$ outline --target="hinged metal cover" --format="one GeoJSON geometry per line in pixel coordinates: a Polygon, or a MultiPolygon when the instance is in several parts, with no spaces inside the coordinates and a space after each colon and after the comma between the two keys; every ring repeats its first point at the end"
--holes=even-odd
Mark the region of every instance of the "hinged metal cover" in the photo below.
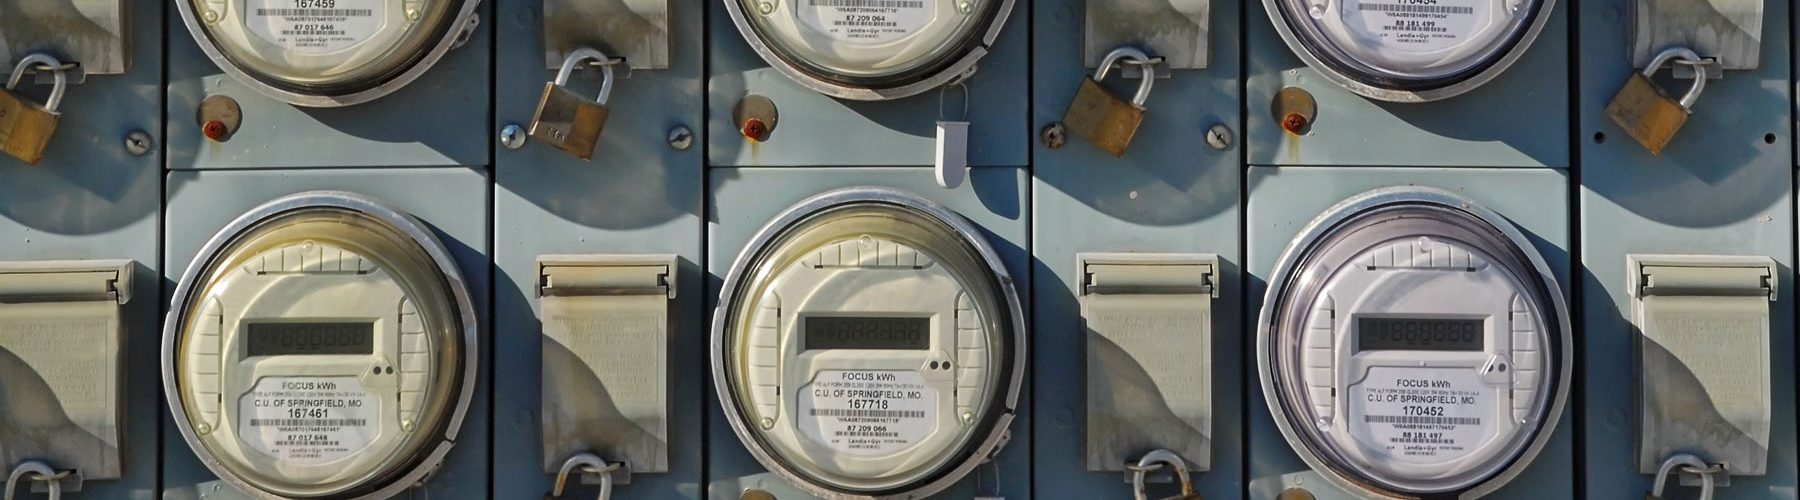
{"type": "Polygon", "coordinates": [[[667,350],[670,327],[669,302],[675,295],[677,257],[672,254],[650,255],[548,255],[538,258],[540,310],[542,325],[542,387],[541,412],[543,464],[546,473],[556,473],[565,459],[575,452],[593,452],[608,461],[623,461],[630,472],[658,473],[668,471],[667,386],[667,350]]]}
{"type": "Polygon", "coordinates": [[[1089,471],[1120,471],[1150,450],[1167,449],[1176,452],[1194,471],[1210,470],[1212,429],[1212,299],[1219,297],[1216,254],[1187,254],[1078,253],[1077,259],[1087,356],[1086,460],[1089,471]]]}
{"type": "MultiPolygon", "coordinates": [[[[1165,58],[1164,64],[1158,65],[1159,77],[1167,77],[1160,71],[1172,69],[1203,69],[1209,66],[1210,0],[1161,0],[1150,2],[1135,0],[1086,0],[1085,5],[1083,55],[1085,67],[1096,68],[1108,52],[1122,45],[1129,45],[1143,49],[1151,56],[1165,58]]],[[[1127,66],[1125,76],[1136,79],[1141,72],[1140,68],[1127,66]]]]}
{"type": "Polygon", "coordinates": [[[120,478],[123,346],[126,340],[119,307],[128,301],[135,262],[127,260],[68,261],[0,262],[0,394],[7,398],[0,406],[0,464],[15,464],[27,459],[42,460],[59,470],[75,469],[84,480],[120,478]]]}
{"type": "MultiPolygon", "coordinates": [[[[1628,28],[1628,48],[1633,68],[1643,68],[1661,51],[1671,47],[1688,47],[1703,57],[1717,59],[1711,70],[1750,70],[1759,67],[1763,22],[1764,0],[1634,0],[1630,2],[1631,18],[1628,28]]],[[[1692,68],[1676,65],[1677,77],[1691,78],[1692,68]]],[[[1716,79],[1721,74],[1708,74],[1716,79]]]]}
{"type": "Polygon", "coordinates": [[[9,75],[14,67],[27,55],[42,51],[65,63],[78,63],[79,74],[120,74],[130,69],[129,35],[126,20],[125,0],[17,0],[0,4],[0,75],[9,75]]]}
{"type": "Polygon", "coordinates": [[[584,47],[596,48],[611,57],[623,57],[625,66],[632,69],[667,69],[670,63],[669,16],[669,0],[616,0],[600,2],[577,0],[542,0],[545,63],[547,69],[558,69],[566,57],[575,50],[584,47]]]}
{"type": "Polygon", "coordinates": [[[1778,284],[1774,260],[1763,256],[1629,255],[1627,260],[1632,322],[1638,333],[1640,432],[1638,470],[1653,475],[1663,460],[1675,452],[1696,453],[1710,463],[1723,464],[1730,475],[1763,475],[1767,465],[1771,424],[1770,309],[1778,284]]]}

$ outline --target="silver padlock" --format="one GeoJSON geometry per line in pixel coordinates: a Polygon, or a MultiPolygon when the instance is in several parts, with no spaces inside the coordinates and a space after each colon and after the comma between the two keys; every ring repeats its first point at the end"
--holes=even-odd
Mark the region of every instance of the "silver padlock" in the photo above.
{"type": "MultiPolygon", "coordinates": [[[[1137,462],[1135,466],[1130,468],[1133,472],[1132,481],[1134,500],[1148,500],[1146,489],[1146,476],[1149,471],[1159,469],[1165,466],[1172,468],[1179,484],[1180,492],[1177,496],[1167,498],[1162,500],[1199,500],[1201,496],[1193,491],[1191,479],[1184,460],[1173,452],[1165,449],[1157,449],[1148,453],[1137,462]]],[[[1152,75],[1146,74],[1146,78],[1152,78],[1152,75]]]]}
{"type": "Polygon", "coordinates": [[[567,480],[573,475],[584,473],[597,474],[600,478],[599,490],[597,500],[610,500],[612,485],[612,472],[620,468],[621,464],[608,464],[592,453],[581,452],[570,456],[563,464],[555,480],[552,491],[545,495],[545,500],[566,500],[564,496],[567,480]]]}
{"type": "MultiPolygon", "coordinates": [[[[1676,468],[1682,466],[1697,469],[1705,469],[1709,466],[1700,458],[1691,454],[1682,453],[1671,456],[1663,462],[1654,480],[1652,491],[1645,495],[1645,500],[1667,500],[1663,495],[1668,478],[1675,473],[1676,468]]],[[[1700,474],[1702,482],[1700,495],[1697,500],[1711,500],[1714,487],[1714,481],[1711,474],[1700,474]]]]}
{"type": "Polygon", "coordinates": [[[49,500],[60,500],[62,491],[58,475],[53,469],[46,464],[36,461],[25,461],[14,468],[9,475],[4,485],[5,489],[4,500],[13,500],[21,479],[28,479],[32,481],[42,481],[47,483],[49,500]],[[31,477],[27,478],[28,473],[31,477]]]}

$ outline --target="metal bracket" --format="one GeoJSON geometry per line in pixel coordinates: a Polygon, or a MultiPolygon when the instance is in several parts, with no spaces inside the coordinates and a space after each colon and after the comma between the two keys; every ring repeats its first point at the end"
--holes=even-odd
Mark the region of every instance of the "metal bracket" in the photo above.
{"type": "Polygon", "coordinates": [[[0,45],[0,75],[9,76],[12,69],[29,53],[45,52],[61,61],[80,61],[79,66],[66,73],[71,84],[81,83],[87,74],[122,74],[130,69],[131,56],[125,0],[85,0],[81,2],[43,2],[31,1],[0,4],[0,40],[7,42],[0,45]],[[24,9],[19,5],[32,5],[24,9]]]}
{"type": "MultiPolygon", "coordinates": [[[[1210,0],[1164,0],[1153,2],[1126,0],[1086,0],[1083,28],[1083,60],[1086,68],[1097,68],[1107,53],[1117,46],[1128,45],[1139,47],[1149,54],[1165,58],[1165,64],[1155,64],[1156,77],[1167,78],[1175,69],[1204,69],[1210,64],[1210,0]]],[[[1127,66],[1124,73],[1125,78],[1141,78],[1143,69],[1127,66]]]]}
{"type": "Polygon", "coordinates": [[[542,0],[542,25],[546,69],[557,69],[571,52],[582,47],[593,47],[625,60],[625,67],[636,69],[667,69],[670,64],[670,0],[624,0],[604,2],[594,2],[579,0],[542,0]]]}
{"type": "MultiPolygon", "coordinates": [[[[1628,51],[1633,68],[1641,69],[1649,63],[1658,52],[1670,47],[1689,47],[1704,58],[1716,61],[1716,65],[1707,70],[1709,78],[1720,78],[1725,70],[1746,70],[1759,68],[1765,0],[1636,0],[1629,2],[1628,51]]],[[[1690,79],[1694,77],[1694,69],[1677,66],[1676,77],[1690,79]]]]}

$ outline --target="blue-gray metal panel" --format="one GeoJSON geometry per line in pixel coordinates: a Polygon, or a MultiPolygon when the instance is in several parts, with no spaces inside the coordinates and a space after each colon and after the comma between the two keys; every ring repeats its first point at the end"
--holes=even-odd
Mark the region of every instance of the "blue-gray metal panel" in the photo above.
{"type": "MultiPolygon", "coordinates": [[[[675,298],[669,309],[673,325],[668,352],[668,389],[669,473],[633,475],[630,484],[615,487],[612,499],[698,499],[700,495],[702,434],[701,393],[707,379],[702,256],[702,144],[700,137],[702,47],[700,29],[705,0],[673,0],[670,10],[671,67],[666,70],[634,70],[631,78],[618,80],[612,92],[610,118],[592,161],[582,161],[548,145],[532,141],[520,150],[496,149],[495,256],[496,375],[509,383],[495,395],[494,498],[534,498],[549,491],[553,478],[542,471],[540,405],[541,379],[536,257],[545,254],[632,253],[672,253],[680,256],[675,298]],[[667,129],[681,124],[695,131],[694,148],[675,152],[666,142],[667,129]]],[[[543,86],[555,73],[543,68],[539,2],[499,3],[499,46],[505,48],[498,59],[496,129],[510,123],[528,126],[543,86]]],[[[575,77],[570,84],[583,93],[597,92],[600,80],[575,77]]]]}
{"type": "MultiPolygon", "coordinates": [[[[10,156],[0,155],[0,260],[131,259],[138,263],[131,303],[124,305],[121,318],[127,333],[122,391],[121,447],[122,477],[118,480],[84,482],[82,492],[67,494],[65,498],[149,500],[156,497],[157,443],[163,412],[160,394],[160,362],[156,350],[142,348],[160,343],[159,252],[157,241],[161,220],[160,108],[162,52],[161,16],[166,3],[159,0],[131,0],[127,8],[133,67],[127,74],[89,76],[84,84],[70,87],[61,107],[62,119],[39,165],[27,165],[10,156]],[[135,129],[147,132],[154,139],[150,153],[133,157],[124,147],[124,136],[135,129]]],[[[26,91],[33,98],[47,95],[47,86],[26,91]]]]}
{"type": "Polygon", "coordinates": [[[447,52],[433,67],[404,88],[369,103],[337,108],[312,108],[291,105],[262,95],[225,74],[204,54],[178,14],[170,13],[165,29],[170,37],[167,91],[168,169],[402,166],[471,166],[488,164],[494,133],[486,125],[489,121],[490,63],[493,17],[491,0],[477,7],[482,23],[464,46],[447,52]],[[197,111],[203,98],[216,94],[232,97],[241,106],[242,125],[228,141],[216,142],[201,134],[197,111]]]}
{"type": "MultiPolygon", "coordinates": [[[[1589,498],[1613,498],[1621,491],[1647,491],[1653,478],[1638,471],[1638,410],[1636,387],[1635,348],[1624,257],[1631,253],[1765,255],[1778,262],[1778,296],[1769,305],[1772,414],[1767,475],[1731,477],[1731,486],[1719,489],[1713,498],[1796,498],[1796,468],[1794,298],[1793,276],[1795,229],[1790,60],[1780,57],[1764,57],[1758,70],[1728,71],[1722,79],[1710,80],[1687,121],[1660,155],[1651,155],[1607,117],[1604,108],[1631,73],[1625,41],[1630,0],[1590,0],[1580,5],[1578,67],[1588,68],[1579,78],[1581,188],[1580,237],[1583,268],[1583,355],[1585,363],[1584,488],[1589,498]]],[[[1763,53],[1789,54],[1790,2],[1764,2],[1763,53]]],[[[1689,80],[1658,79],[1673,92],[1684,92],[1689,80]]]]}
{"type": "MultiPolygon", "coordinates": [[[[1243,492],[1243,374],[1256,368],[1235,355],[1243,348],[1241,266],[1241,151],[1235,143],[1222,152],[1207,146],[1206,129],[1217,123],[1241,131],[1238,29],[1242,5],[1232,1],[1212,4],[1210,43],[1212,66],[1203,70],[1175,70],[1170,78],[1157,80],[1136,138],[1122,158],[1116,158],[1080,138],[1071,136],[1063,147],[1052,151],[1034,139],[1033,213],[1034,329],[1032,386],[1036,389],[1035,423],[1041,432],[1033,435],[1034,491],[1054,492],[1057,499],[1128,499],[1131,490],[1120,472],[1088,473],[1085,459],[1086,405],[1086,346],[1078,297],[1081,272],[1075,268],[1077,252],[1165,252],[1218,254],[1221,266],[1216,271],[1222,291],[1213,304],[1213,375],[1211,446],[1212,470],[1195,474],[1195,488],[1206,498],[1240,498],[1243,492]]],[[[1040,126],[1060,120],[1088,70],[1082,63],[1081,0],[1038,0],[1034,19],[1033,122],[1040,126]]],[[[1108,85],[1132,93],[1138,81],[1115,79],[1108,85]]]]}
{"type": "MultiPolygon", "coordinates": [[[[951,191],[937,186],[931,168],[717,168],[710,170],[707,212],[708,230],[706,308],[714,307],[725,274],[752,234],[786,208],[814,194],[839,187],[874,185],[909,190],[956,211],[982,230],[1010,271],[1021,294],[1030,289],[1028,235],[1029,229],[1027,172],[1021,168],[974,169],[965,184],[951,191]]],[[[745,449],[724,418],[720,402],[709,382],[706,397],[707,498],[714,500],[737,500],[744,487],[756,487],[755,481],[782,500],[804,500],[811,497],[795,492],[776,477],[742,479],[767,472],[745,449]]],[[[962,481],[932,499],[966,499],[979,494],[996,494],[1010,498],[1031,498],[1031,394],[1028,383],[1018,402],[1019,415],[1012,425],[1012,440],[992,463],[982,465],[962,481]]]]}
{"type": "Polygon", "coordinates": [[[979,61],[977,75],[967,82],[967,97],[962,90],[930,91],[898,100],[869,102],[834,99],[805,88],[770,67],[751,49],[729,17],[722,0],[708,1],[710,34],[708,81],[708,164],[713,167],[760,166],[933,166],[940,103],[947,119],[957,119],[966,96],[970,124],[968,158],[970,166],[1023,166],[1028,163],[1026,143],[1035,133],[1027,130],[1028,42],[1027,24],[1033,1],[1018,1],[990,53],[979,61]],[[780,111],[777,124],[765,143],[755,143],[742,136],[731,116],[736,102],[749,93],[768,96],[780,111]]]}
{"type": "Polygon", "coordinates": [[[1569,0],[1559,1],[1537,39],[1513,65],[1485,84],[1465,94],[1430,103],[1396,103],[1367,99],[1335,85],[1299,60],[1279,36],[1259,0],[1248,0],[1248,82],[1246,86],[1248,163],[1255,165],[1475,166],[1480,167],[1568,167],[1570,160],[1568,133],[1569,97],[1567,15],[1569,0]],[[1274,96],[1284,86],[1297,86],[1313,94],[1319,110],[1308,134],[1298,137],[1283,130],[1269,109],[1274,96]]]}
{"type": "MultiPolygon", "coordinates": [[[[243,212],[279,196],[310,190],[347,190],[378,198],[412,215],[432,228],[457,262],[477,310],[482,352],[475,393],[454,447],[417,499],[472,499],[489,498],[490,433],[491,335],[487,310],[490,303],[490,185],[485,171],[466,168],[436,168],[432,169],[368,169],[230,170],[176,171],[167,173],[167,221],[164,245],[164,293],[172,293],[178,279],[206,241],[243,212]]],[[[162,444],[163,498],[167,500],[196,500],[195,484],[216,480],[179,433],[166,411],[162,411],[166,432],[162,444]]]]}
{"type": "MultiPolygon", "coordinates": [[[[1564,295],[1568,294],[1571,269],[1569,246],[1571,236],[1568,173],[1561,169],[1310,167],[1255,167],[1251,167],[1247,177],[1250,193],[1246,209],[1247,267],[1247,336],[1254,338],[1254,324],[1271,270],[1283,249],[1309,221],[1337,202],[1366,190],[1397,185],[1433,186],[1462,194],[1506,217],[1531,240],[1556,275],[1564,295]]],[[[1255,379],[1254,344],[1246,341],[1247,406],[1256,407],[1249,420],[1249,491],[1252,498],[1272,498],[1286,487],[1300,485],[1324,500],[1348,500],[1354,497],[1335,489],[1310,470],[1286,442],[1269,413],[1260,383],[1255,379]]],[[[1571,498],[1575,495],[1573,408],[1579,398],[1572,394],[1553,436],[1529,467],[1487,499],[1504,500],[1571,498]]],[[[1624,498],[1617,491],[1594,499],[1624,498]]]]}

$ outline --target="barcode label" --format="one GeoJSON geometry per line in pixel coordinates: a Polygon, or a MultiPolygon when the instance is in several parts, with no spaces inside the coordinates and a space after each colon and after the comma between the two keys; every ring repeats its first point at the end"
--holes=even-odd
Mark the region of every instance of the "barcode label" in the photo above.
{"type": "Polygon", "coordinates": [[[1408,424],[1433,425],[1480,425],[1482,419],[1474,417],[1450,417],[1428,416],[1402,416],[1380,415],[1365,415],[1365,421],[1371,423],[1408,424]]]}
{"type": "Polygon", "coordinates": [[[900,435],[896,432],[869,432],[847,431],[837,431],[834,435],[841,437],[897,437],[900,435]]]}
{"type": "Polygon", "coordinates": [[[1359,10],[1375,12],[1413,13],[1432,14],[1474,14],[1474,8],[1467,6],[1454,6],[1432,5],[1377,3],[1362,3],[1357,3],[1359,10]]]}
{"type": "Polygon", "coordinates": [[[899,24],[896,22],[870,21],[851,21],[839,20],[833,22],[833,26],[848,27],[894,27],[899,24]]]}
{"type": "Polygon", "coordinates": [[[909,410],[862,410],[819,408],[812,408],[810,414],[814,416],[841,417],[895,418],[925,418],[925,412],[909,410]]]}
{"type": "Polygon", "coordinates": [[[1395,31],[1423,32],[1430,33],[1441,33],[1448,32],[1448,28],[1425,26],[1410,26],[1401,25],[1388,28],[1395,31]]]}
{"type": "Polygon", "coordinates": [[[868,8],[898,8],[917,9],[924,8],[925,4],[924,0],[808,0],[808,6],[868,8]]]}
{"type": "Polygon", "coordinates": [[[263,16],[298,17],[302,16],[321,17],[368,17],[373,15],[373,9],[314,9],[280,8],[271,9],[267,8],[258,8],[255,15],[263,16]]]}
{"type": "Polygon", "coordinates": [[[291,36],[335,36],[345,34],[345,31],[339,30],[282,30],[280,34],[291,36]]]}
{"type": "Polygon", "coordinates": [[[255,427],[265,426],[278,427],[359,427],[367,425],[367,419],[250,419],[250,426],[255,427]]]}
{"type": "Polygon", "coordinates": [[[1454,444],[1454,439],[1430,438],[1416,437],[1412,438],[1400,437],[1395,438],[1390,438],[1389,441],[1393,443],[1412,444],[1454,444]]]}

